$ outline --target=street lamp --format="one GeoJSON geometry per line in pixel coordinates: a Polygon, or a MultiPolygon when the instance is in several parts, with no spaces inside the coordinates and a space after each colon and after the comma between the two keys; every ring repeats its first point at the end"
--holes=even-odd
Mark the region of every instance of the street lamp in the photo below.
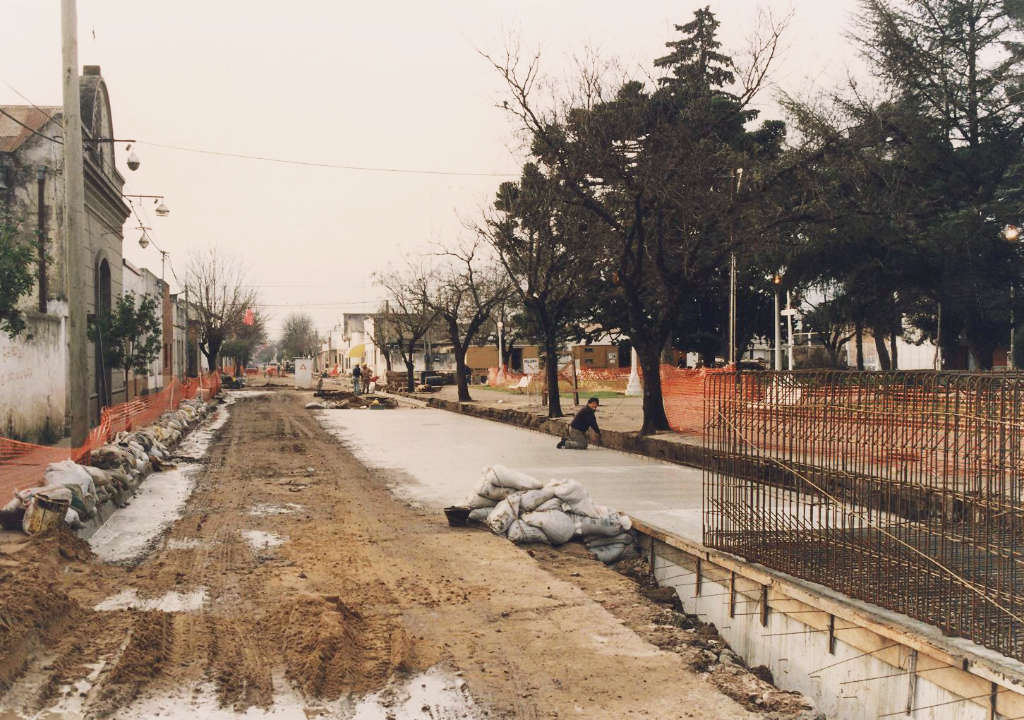
{"type": "MultiPolygon", "coordinates": [[[[1009,340],[1009,345],[1007,353],[1007,369],[1012,371],[1015,367],[1014,349],[1015,337],[1015,315],[1014,311],[1015,297],[1015,283],[1011,280],[1009,289],[1010,301],[1009,340]]],[[[1003,229],[1001,233],[1004,239],[1010,242],[1016,242],[1020,240],[1021,228],[1015,225],[1007,224],[1003,229]]]]}

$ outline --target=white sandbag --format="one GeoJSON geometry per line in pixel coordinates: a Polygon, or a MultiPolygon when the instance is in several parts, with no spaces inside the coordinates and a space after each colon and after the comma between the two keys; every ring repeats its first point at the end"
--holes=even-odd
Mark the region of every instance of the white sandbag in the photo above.
{"type": "Polygon", "coordinates": [[[586,489],[577,480],[568,479],[553,481],[549,484],[555,494],[571,512],[595,518],[600,517],[602,514],[592,500],[586,489]]]}
{"type": "Polygon", "coordinates": [[[15,495],[1,510],[5,512],[11,512],[25,508],[25,503],[19,496],[15,495]]]}
{"type": "Polygon", "coordinates": [[[594,536],[585,539],[585,544],[589,550],[598,547],[619,544],[634,544],[634,538],[631,533],[625,532],[617,535],[608,537],[594,536]]]}
{"type": "Polygon", "coordinates": [[[469,514],[468,519],[473,522],[485,523],[492,509],[489,505],[488,507],[480,507],[472,509],[469,514]]]}
{"type": "Polygon", "coordinates": [[[570,541],[576,528],[573,519],[570,515],[559,510],[550,510],[552,511],[524,513],[521,520],[529,525],[540,529],[552,545],[560,545],[570,541]]]}
{"type": "Polygon", "coordinates": [[[487,526],[496,534],[501,535],[505,535],[513,521],[517,519],[519,515],[519,494],[512,494],[498,503],[489,514],[487,518],[487,526]]]}
{"type": "Polygon", "coordinates": [[[494,484],[500,487],[512,488],[513,490],[524,491],[542,488],[545,484],[545,482],[526,474],[506,467],[502,465],[494,465],[490,469],[494,484]]]}
{"type": "Polygon", "coordinates": [[[108,486],[112,481],[111,475],[109,471],[104,469],[92,466],[83,466],[92,478],[98,492],[100,487],[108,486]]]}
{"type": "Polygon", "coordinates": [[[485,509],[489,512],[495,505],[496,501],[490,499],[482,496],[474,492],[461,503],[461,506],[473,509],[485,509]]]}
{"type": "Polygon", "coordinates": [[[539,528],[531,525],[522,519],[517,519],[512,522],[508,529],[507,534],[508,539],[516,544],[548,544],[548,539],[544,532],[539,528]]]}
{"type": "Polygon", "coordinates": [[[73,508],[67,508],[64,519],[66,524],[73,529],[80,529],[83,525],[78,512],[73,508]]]}
{"type": "Polygon", "coordinates": [[[538,509],[542,505],[555,498],[554,490],[550,485],[539,489],[531,490],[524,493],[521,500],[521,507],[524,512],[532,512],[538,509]]]}
{"type": "Polygon", "coordinates": [[[598,536],[612,537],[620,534],[624,531],[630,529],[631,524],[627,516],[616,513],[611,513],[603,517],[593,518],[581,515],[575,516],[575,534],[585,537],[598,536]]]}
{"type": "Polygon", "coordinates": [[[601,546],[588,549],[597,559],[606,564],[612,564],[618,561],[626,551],[627,545],[619,543],[601,546]]]}
{"type": "Polygon", "coordinates": [[[552,510],[567,511],[562,502],[558,498],[554,497],[543,503],[534,509],[534,512],[544,512],[552,510]]]}
{"type": "Polygon", "coordinates": [[[44,472],[44,486],[63,486],[74,485],[80,488],[82,495],[94,494],[95,490],[93,481],[91,476],[85,467],[70,460],[67,460],[49,464],[44,472]]]}
{"type": "Polygon", "coordinates": [[[484,478],[476,488],[476,494],[489,499],[495,503],[506,498],[516,490],[506,487],[496,485],[492,479],[484,478]]]}

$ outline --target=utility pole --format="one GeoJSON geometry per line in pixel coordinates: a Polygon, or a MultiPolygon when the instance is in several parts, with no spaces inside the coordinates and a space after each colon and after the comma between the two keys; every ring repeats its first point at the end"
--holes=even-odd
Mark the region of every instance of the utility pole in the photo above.
{"type": "Polygon", "coordinates": [[[781,280],[777,274],[774,278],[774,313],[773,317],[774,321],[774,371],[782,371],[781,322],[780,314],[781,294],[780,286],[781,280]]]}
{"type": "Polygon", "coordinates": [[[794,365],[793,327],[793,316],[795,312],[791,304],[791,291],[787,289],[786,296],[787,335],[787,350],[788,370],[794,370],[794,365]]]}
{"type": "Polygon", "coordinates": [[[61,0],[63,118],[65,244],[67,256],[69,299],[67,411],[70,418],[70,439],[72,447],[81,447],[85,442],[88,431],[88,403],[87,304],[85,285],[86,268],[90,265],[83,245],[84,231],[84,184],[83,151],[78,61],[76,0],[61,0]]]}

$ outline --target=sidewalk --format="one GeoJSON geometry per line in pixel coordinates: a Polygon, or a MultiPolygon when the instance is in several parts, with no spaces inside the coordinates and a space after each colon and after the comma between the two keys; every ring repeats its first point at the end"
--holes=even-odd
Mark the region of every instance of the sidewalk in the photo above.
{"type": "MultiPolygon", "coordinates": [[[[602,429],[603,446],[607,448],[698,467],[705,466],[705,454],[701,436],[668,431],[647,435],[640,435],[639,430],[642,424],[642,398],[617,396],[602,399],[598,412],[598,422],[602,429]]],[[[539,403],[539,398],[477,386],[470,387],[471,402],[461,404],[457,400],[457,388],[446,385],[437,392],[406,395],[426,402],[429,406],[522,427],[561,437],[565,435],[567,426],[578,408],[573,406],[571,396],[563,396],[562,409],[565,416],[555,419],[547,418],[547,408],[539,403]]]]}

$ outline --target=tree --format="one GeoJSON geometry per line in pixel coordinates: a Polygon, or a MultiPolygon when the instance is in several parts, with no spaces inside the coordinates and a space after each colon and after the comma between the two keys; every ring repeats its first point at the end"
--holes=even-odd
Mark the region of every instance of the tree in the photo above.
{"type": "Polygon", "coordinates": [[[518,183],[506,182],[499,187],[494,204],[496,213],[487,218],[481,233],[495,251],[501,264],[542,348],[547,389],[549,417],[560,417],[562,413],[558,383],[558,360],[563,344],[574,332],[588,308],[588,290],[594,271],[592,248],[586,243],[584,211],[564,204],[558,189],[536,164],[528,163],[518,183]]]}
{"type": "Polygon", "coordinates": [[[449,265],[432,274],[432,282],[425,295],[425,304],[444,325],[455,354],[458,398],[459,402],[471,401],[468,388],[468,369],[466,365],[466,353],[493,313],[508,296],[509,288],[503,272],[481,259],[481,243],[473,242],[467,245],[442,253],[449,265]]]}
{"type": "Polygon", "coordinates": [[[296,357],[315,357],[319,350],[320,341],[312,319],[308,314],[300,313],[292,313],[285,319],[278,345],[281,351],[283,358],[288,359],[296,357]]]}
{"type": "Polygon", "coordinates": [[[387,303],[379,308],[373,319],[372,330],[372,339],[375,346],[381,350],[386,364],[386,371],[390,373],[392,370],[392,360],[390,351],[393,340],[388,334],[389,325],[387,321],[388,309],[387,303]]]}
{"type": "Polygon", "coordinates": [[[758,116],[750,104],[761,87],[781,32],[773,28],[759,45],[749,69],[738,72],[731,59],[720,52],[715,18],[708,8],[696,11],[692,22],[676,27],[682,38],[668,44],[671,53],[655,61],[655,66],[667,71],[654,88],[641,81],[626,81],[609,97],[591,81],[589,95],[559,111],[542,115],[530,96],[537,75],[535,62],[522,75],[514,59],[497,66],[512,93],[509,107],[530,135],[532,153],[563,192],[563,201],[589,212],[588,240],[594,251],[594,289],[605,294],[595,306],[595,319],[605,330],[624,330],[637,350],[644,377],[642,433],[669,429],[661,391],[660,360],[682,307],[705,293],[708,279],[727,263],[729,254],[753,238],[729,231],[738,217],[749,220],[749,226],[770,227],[774,218],[754,210],[764,185],[776,178],[768,169],[780,154],[786,126],[774,120],[752,132],[744,127],[758,116]],[[753,191],[741,197],[735,193],[734,170],[743,167],[753,191]],[[735,94],[728,88],[741,85],[735,94]]]}
{"type": "Polygon", "coordinates": [[[405,270],[375,274],[375,281],[385,292],[389,309],[384,315],[385,336],[392,339],[388,346],[393,345],[399,352],[407,370],[407,390],[411,392],[415,390],[414,373],[414,362],[417,345],[438,319],[438,312],[428,303],[429,272],[424,268],[409,264],[405,270]]]}
{"type": "Polygon", "coordinates": [[[150,365],[159,355],[161,347],[162,319],[159,312],[160,301],[157,297],[147,294],[137,300],[133,293],[124,293],[119,297],[110,312],[98,314],[89,329],[90,340],[99,343],[105,365],[123,369],[126,393],[129,381],[129,373],[133,371],[137,376],[148,376],[150,365]]]}
{"type": "Polygon", "coordinates": [[[24,316],[18,305],[20,298],[29,292],[33,284],[31,269],[34,256],[32,249],[18,238],[18,228],[11,218],[4,214],[0,214],[0,329],[12,338],[18,336],[26,327],[24,316]]]}
{"type": "Polygon", "coordinates": [[[920,284],[901,283],[929,299],[930,314],[913,301],[921,330],[938,327],[937,308],[942,307],[943,345],[961,335],[979,367],[990,368],[995,347],[1003,343],[1008,320],[1010,283],[1020,280],[1021,265],[1013,249],[999,235],[1003,224],[1020,224],[1019,211],[1024,186],[1024,108],[1020,82],[1024,72],[1024,46],[1020,43],[1021,4],[994,0],[863,0],[858,39],[877,76],[884,81],[886,96],[884,129],[889,148],[885,158],[921,179],[914,194],[917,212],[910,214],[904,238],[918,250],[911,266],[921,274],[920,284]]]}
{"type": "Polygon", "coordinates": [[[234,360],[235,369],[234,373],[236,376],[241,375],[258,350],[266,341],[266,322],[260,310],[253,310],[243,321],[242,325],[235,332],[232,338],[222,345],[221,354],[234,360]]]}
{"type": "Polygon", "coordinates": [[[211,247],[204,253],[197,253],[191,258],[185,284],[191,302],[196,311],[199,330],[199,347],[206,357],[211,371],[218,371],[221,348],[224,343],[236,334],[244,323],[246,311],[256,307],[256,292],[244,284],[245,276],[243,266],[237,261],[226,257],[211,247]]]}

